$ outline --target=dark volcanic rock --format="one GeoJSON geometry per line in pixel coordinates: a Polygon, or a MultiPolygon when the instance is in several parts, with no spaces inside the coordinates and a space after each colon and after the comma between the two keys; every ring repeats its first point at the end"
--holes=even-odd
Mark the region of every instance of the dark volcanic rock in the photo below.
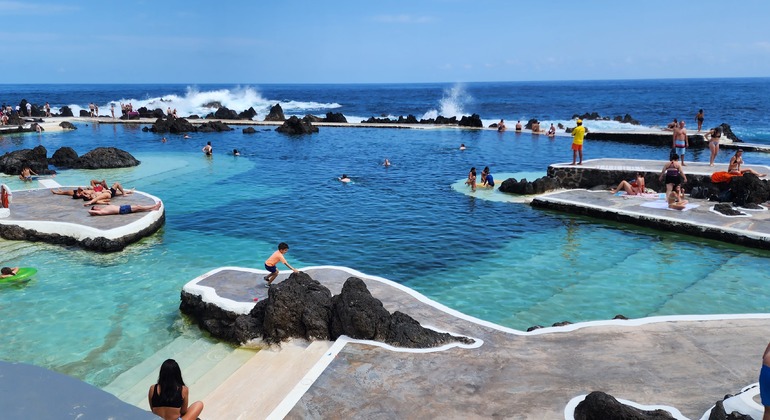
{"type": "Polygon", "coordinates": [[[533,182],[529,182],[524,178],[518,181],[514,178],[507,179],[501,183],[499,190],[503,192],[523,195],[540,194],[557,189],[561,187],[559,179],[554,177],[545,176],[538,179],[533,182]]]}
{"type": "Polygon", "coordinates": [[[723,135],[729,139],[730,139],[735,142],[744,142],[736,136],[732,131],[730,125],[726,123],[723,123],[719,125],[721,127],[723,131],[723,135]]]}
{"type": "Polygon", "coordinates": [[[62,147],[55,151],[53,155],[49,160],[49,164],[51,164],[59,168],[70,168],[74,166],[78,158],[78,155],[75,150],[69,147],[62,147]]]}
{"type": "Polygon", "coordinates": [[[469,117],[467,116],[463,116],[458,123],[459,126],[470,127],[483,128],[483,124],[479,115],[477,114],[473,114],[469,117]]]}
{"type": "Polygon", "coordinates": [[[198,126],[196,131],[201,132],[215,132],[232,131],[233,129],[228,126],[220,121],[211,121],[205,123],[198,126]]]}
{"type": "MultiPolygon", "coordinates": [[[[238,115],[236,111],[228,109],[227,107],[221,107],[213,114],[213,118],[220,119],[229,119],[233,120],[238,119],[238,115]]],[[[210,115],[205,118],[210,118],[210,115]]]]}
{"type": "Polygon", "coordinates": [[[90,112],[87,110],[85,110],[81,109],[79,113],[79,117],[90,117],[90,112]]]}
{"type": "Polygon", "coordinates": [[[78,128],[71,123],[72,122],[67,121],[63,121],[58,125],[61,127],[66,130],[75,130],[78,128]]]}
{"type": "Polygon", "coordinates": [[[266,116],[264,121],[285,121],[286,119],[284,113],[280,104],[275,104],[270,110],[268,115],[266,116]]]}
{"type": "Polygon", "coordinates": [[[354,338],[377,340],[396,346],[413,348],[422,347],[434,347],[453,342],[472,344],[473,340],[466,337],[458,337],[424,328],[417,321],[399,311],[391,315],[378,300],[371,296],[363,280],[353,277],[347,279],[340,294],[333,297],[328,289],[305,273],[292,273],[287,280],[272,286],[268,293],[268,298],[257,303],[248,314],[238,316],[213,305],[204,303],[199,296],[183,292],[180,310],[196,319],[201,327],[217,337],[240,343],[259,338],[268,343],[277,343],[292,338],[331,340],[346,335],[354,338]]]}
{"type": "Polygon", "coordinates": [[[155,133],[169,133],[176,134],[197,131],[195,126],[185,119],[183,118],[179,118],[167,120],[159,117],[149,130],[155,133]]]}
{"type": "Polygon", "coordinates": [[[242,112],[238,114],[238,118],[241,119],[251,120],[255,118],[257,115],[257,113],[252,106],[249,109],[242,112]]]}
{"type": "Polygon", "coordinates": [[[381,301],[373,297],[363,281],[358,278],[351,277],[344,283],[341,293],[332,298],[331,337],[335,339],[344,334],[357,339],[385,341],[388,335],[391,315],[384,307],[381,301]]]}
{"type": "Polygon", "coordinates": [[[289,278],[275,287],[271,287],[268,293],[269,304],[265,309],[263,329],[267,342],[276,343],[292,338],[303,338],[309,340],[329,340],[329,321],[331,317],[331,291],[305,273],[300,272],[291,274],[289,278]]]}
{"type": "Polygon", "coordinates": [[[759,204],[766,202],[770,199],[770,186],[766,180],[758,178],[757,176],[750,173],[746,173],[742,176],[732,177],[729,183],[729,188],[732,192],[733,199],[733,203],[740,206],[750,203],[759,204]]]}
{"type": "Polygon", "coordinates": [[[613,397],[601,391],[595,391],[587,395],[585,399],[579,403],[575,410],[574,415],[575,420],[674,420],[675,418],[668,412],[664,410],[658,410],[648,411],[642,410],[622,404],[613,397]]]}
{"type": "Polygon", "coordinates": [[[74,115],[71,109],[67,106],[62,106],[60,109],[60,113],[59,115],[63,117],[74,117],[74,115]]]}
{"type": "Polygon", "coordinates": [[[283,125],[277,128],[276,127],[276,131],[287,134],[297,135],[298,134],[311,134],[319,131],[318,127],[313,126],[309,121],[302,120],[295,116],[293,116],[288,119],[290,120],[285,121],[283,125]]]}
{"type": "Polygon", "coordinates": [[[335,123],[347,123],[347,121],[345,117],[342,113],[337,113],[327,112],[325,117],[323,120],[324,122],[335,123]]]}
{"type": "Polygon", "coordinates": [[[0,157],[0,172],[10,175],[18,175],[25,166],[28,167],[40,175],[44,175],[54,173],[48,167],[47,150],[42,146],[38,146],[33,149],[23,149],[9,152],[0,157]]]}
{"type": "Polygon", "coordinates": [[[243,134],[253,134],[257,132],[255,128],[253,127],[247,127],[242,130],[243,134]]]}
{"type": "Polygon", "coordinates": [[[731,204],[727,203],[719,203],[714,205],[714,211],[729,216],[741,216],[746,214],[733,208],[731,204]]]}
{"type": "Polygon", "coordinates": [[[312,122],[310,123],[319,122],[323,122],[324,120],[323,118],[310,114],[306,114],[302,119],[305,121],[312,122]]]}
{"type": "Polygon", "coordinates": [[[100,147],[86,153],[77,159],[72,167],[78,169],[93,169],[116,168],[131,167],[139,165],[140,162],[133,157],[130,153],[113,147],[100,147]]]}

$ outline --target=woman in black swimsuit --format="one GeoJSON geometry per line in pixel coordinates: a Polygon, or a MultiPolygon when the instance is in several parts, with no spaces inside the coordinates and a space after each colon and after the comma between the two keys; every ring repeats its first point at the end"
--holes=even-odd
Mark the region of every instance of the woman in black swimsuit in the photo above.
{"type": "Polygon", "coordinates": [[[189,390],[182,378],[181,371],[176,361],[172,359],[167,359],[161,366],[159,374],[158,383],[151,386],[148,392],[148,396],[149,404],[153,413],[166,420],[192,420],[197,419],[203,409],[203,402],[197,401],[188,407],[188,402],[189,390]]]}
{"type": "Polygon", "coordinates": [[[670,157],[670,162],[665,165],[664,166],[658,179],[663,182],[665,176],[666,194],[666,198],[670,195],[672,190],[682,182],[687,182],[687,179],[678,160],[678,156],[676,153],[672,153],[670,157]]]}

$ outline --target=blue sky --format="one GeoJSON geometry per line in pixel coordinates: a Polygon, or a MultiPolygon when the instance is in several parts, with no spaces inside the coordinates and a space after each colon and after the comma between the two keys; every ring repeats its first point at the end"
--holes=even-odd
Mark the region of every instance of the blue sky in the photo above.
{"type": "Polygon", "coordinates": [[[3,70],[0,83],[342,83],[570,80],[728,77],[770,77],[770,33],[766,21],[770,14],[770,3],[764,0],[724,1],[603,1],[573,2],[563,1],[465,0],[356,1],[296,1],[270,2],[230,0],[208,1],[9,1],[0,0],[0,65],[3,70]]]}

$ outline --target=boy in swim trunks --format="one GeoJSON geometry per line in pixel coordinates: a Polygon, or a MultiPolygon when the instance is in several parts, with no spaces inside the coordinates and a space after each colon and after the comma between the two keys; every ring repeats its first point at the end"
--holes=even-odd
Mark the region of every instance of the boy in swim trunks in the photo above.
{"type": "Polygon", "coordinates": [[[289,265],[284,256],[285,253],[288,252],[289,248],[288,244],[281,242],[278,246],[278,250],[273,253],[265,262],[265,269],[270,273],[262,278],[267,282],[265,285],[268,289],[279,273],[276,266],[277,262],[282,262],[283,264],[294,272],[300,272],[289,265]]]}
{"type": "Polygon", "coordinates": [[[582,126],[582,119],[576,120],[577,126],[572,130],[573,142],[571,147],[573,152],[573,160],[572,165],[575,165],[579,155],[579,161],[576,165],[582,165],[583,155],[583,145],[584,137],[587,131],[586,128],[582,126]]]}

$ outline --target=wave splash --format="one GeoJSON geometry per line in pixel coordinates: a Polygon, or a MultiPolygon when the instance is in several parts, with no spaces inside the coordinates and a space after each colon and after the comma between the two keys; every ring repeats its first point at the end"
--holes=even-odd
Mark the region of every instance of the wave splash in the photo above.
{"type": "MultiPolygon", "coordinates": [[[[132,104],[134,110],[144,107],[151,110],[160,109],[164,111],[176,109],[178,115],[185,117],[195,115],[202,117],[214,112],[221,106],[226,107],[239,113],[252,107],[259,114],[254,118],[261,120],[269,113],[270,108],[276,104],[280,104],[285,114],[303,116],[308,113],[319,112],[342,107],[337,103],[325,103],[290,100],[278,100],[264,98],[257,89],[249,86],[244,87],[238,86],[231,89],[224,89],[201,91],[196,86],[188,86],[184,95],[170,94],[154,97],[141,99],[137,98],[122,98],[111,101],[105,104],[99,104],[99,115],[110,115],[110,106],[114,104],[116,117],[120,117],[120,104],[132,104]]],[[[69,105],[75,115],[79,115],[80,110],[88,108],[78,104],[69,105]]]]}
{"type": "Polygon", "coordinates": [[[452,87],[444,90],[444,94],[439,103],[439,109],[432,109],[426,112],[422,117],[422,119],[434,119],[440,115],[448,118],[455,117],[460,118],[464,115],[463,111],[463,107],[473,101],[473,97],[468,93],[462,84],[456,84],[452,87]]]}

